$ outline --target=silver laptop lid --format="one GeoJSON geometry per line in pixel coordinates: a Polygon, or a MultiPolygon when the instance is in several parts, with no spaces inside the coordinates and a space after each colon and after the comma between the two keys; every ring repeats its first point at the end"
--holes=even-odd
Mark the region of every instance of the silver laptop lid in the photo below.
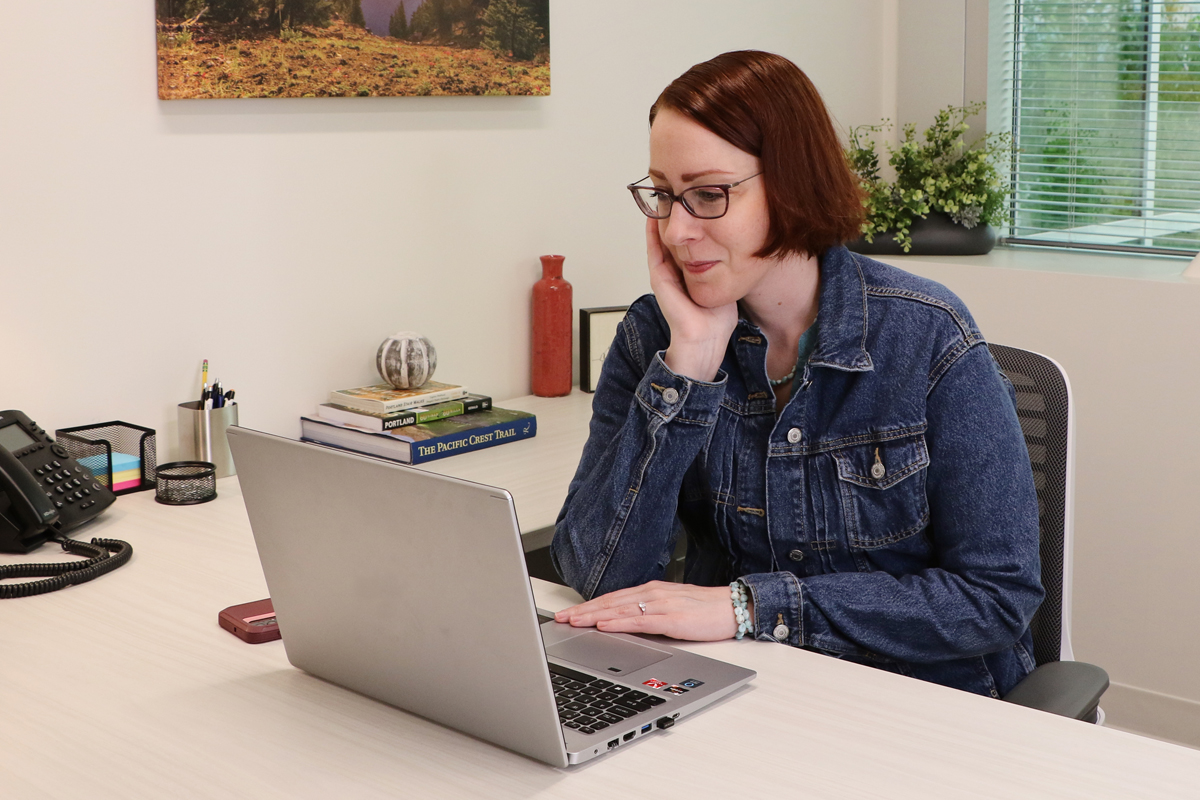
{"type": "Polygon", "coordinates": [[[395,464],[233,426],[228,436],[259,555],[290,663],[309,673],[549,764],[564,766],[568,763],[510,494],[503,490],[427,473],[395,464]]]}

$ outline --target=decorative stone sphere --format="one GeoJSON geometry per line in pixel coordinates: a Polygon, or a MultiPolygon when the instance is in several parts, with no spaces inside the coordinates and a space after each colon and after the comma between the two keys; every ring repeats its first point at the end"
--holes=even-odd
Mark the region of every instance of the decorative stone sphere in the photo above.
{"type": "Polygon", "coordinates": [[[378,349],[376,360],[378,372],[383,379],[396,388],[403,389],[415,388],[423,385],[433,376],[437,363],[436,351],[430,340],[416,332],[402,331],[394,334],[382,342],[378,349]]]}

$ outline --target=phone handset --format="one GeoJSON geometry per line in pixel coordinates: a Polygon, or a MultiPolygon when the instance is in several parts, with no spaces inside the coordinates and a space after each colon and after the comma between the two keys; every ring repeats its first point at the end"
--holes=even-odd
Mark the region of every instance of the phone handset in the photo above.
{"type": "Polygon", "coordinates": [[[46,495],[44,489],[30,473],[6,447],[0,445],[0,490],[8,496],[13,513],[30,529],[41,531],[48,527],[58,518],[59,514],[52,502],[46,495]]]}
{"type": "Polygon", "coordinates": [[[113,502],[113,494],[97,482],[83,488],[83,480],[94,480],[94,475],[74,460],[39,427],[20,411],[0,411],[0,551],[26,553],[51,540],[59,543],[66,552],[81,556],[86,560],[43,563],[16,563],[0,565],[0,599],[30,597],[92,580],[128,562],[133,554],[129,544],[120,540],[93,538],[90,543],[67,538],[64,533],[91,519],[113,502]],[[36,578],[16,583],[4,582],[16,578],[36,578]],[[51,488],[57,493],[54,500],[47,494],[51,488]],[[43,486],[33,472],[45,482],[43,486]]]}

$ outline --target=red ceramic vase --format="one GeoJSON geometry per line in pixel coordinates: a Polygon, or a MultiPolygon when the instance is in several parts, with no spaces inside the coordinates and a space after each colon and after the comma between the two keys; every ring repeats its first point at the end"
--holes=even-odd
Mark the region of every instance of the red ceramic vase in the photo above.
{"type": "Polygon", "coordinates": [[[554,397],[570,394],[572,385],[572,285],[562,278],[563,255],[546,255],[540,257],[544,276],[533,286],[532,305],[532,391],[535,396],[554,397]]]}

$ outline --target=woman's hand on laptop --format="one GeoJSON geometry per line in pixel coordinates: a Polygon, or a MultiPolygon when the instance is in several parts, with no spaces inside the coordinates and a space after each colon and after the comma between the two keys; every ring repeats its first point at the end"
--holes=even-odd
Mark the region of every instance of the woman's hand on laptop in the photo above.
{"type": "Polygon", "coordinates": [[[714,641],[732,638],[738,631],[728,586],[708,587],[659,581],[653,582],[609,593],[555,613],[556,621],[578,627],[596,627],[599,631],[659,634],[678,639],[696,641],[714,641]]]}

